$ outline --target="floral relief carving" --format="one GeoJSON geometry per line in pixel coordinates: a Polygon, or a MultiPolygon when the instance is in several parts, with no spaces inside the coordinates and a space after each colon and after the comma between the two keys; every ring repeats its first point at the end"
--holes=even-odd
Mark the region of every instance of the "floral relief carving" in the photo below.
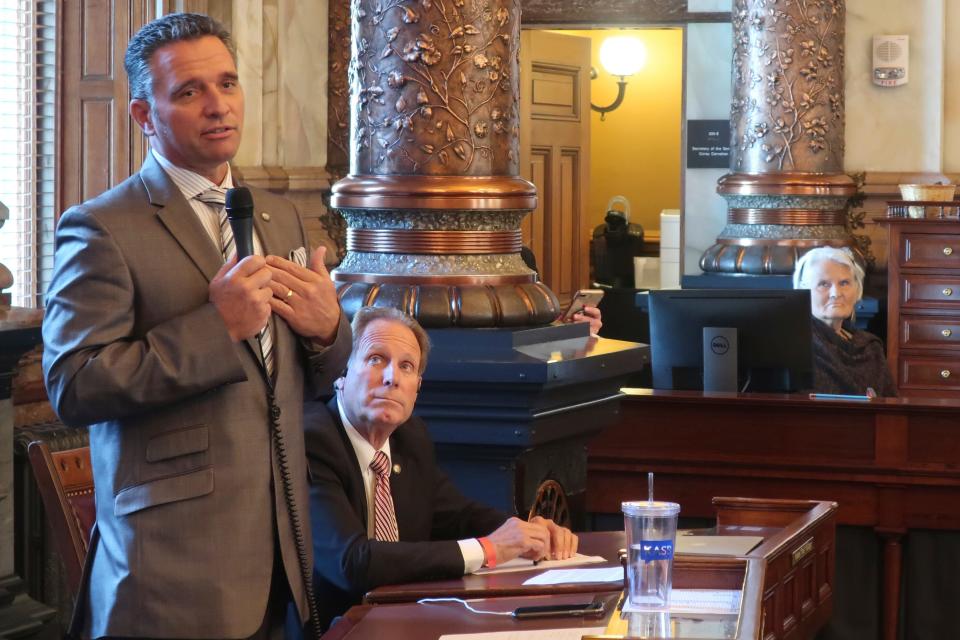
{"type": "Polygon", "coordinates": [[[354,113],[352,149],[356,162],[352,172],[362,174],[473,175],[516,175],[518,171],[518,57],[519,1],[470,0],[353,0],[352,13],[355,54],[350,70],[354,113]]]}
{"type": "Polygon", "coordinates": [[[844,110],[843,85],[845,8],[843,0],[735,0],[732,18],[734,31],[733,98],[731,107],[732,141],[732,170],[753,173],[780,171],[834,172],[842,170],[844,143],[844,110]]]}

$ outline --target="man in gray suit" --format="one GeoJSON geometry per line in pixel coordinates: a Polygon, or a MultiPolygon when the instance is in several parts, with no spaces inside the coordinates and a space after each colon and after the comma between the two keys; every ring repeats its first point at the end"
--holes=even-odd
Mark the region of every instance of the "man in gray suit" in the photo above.
{"type": "Polygon", "coordinates": [[[311,552],[302,415],[305,389],[318,396],[343,369],[350,350],[350,333],[319,250],[306,265],[307,237],[295,208],[282,198],[254,188],[254,254],[237,262],[232,235],[222,223],[222,193],[234,185],[229,163],[240,144],[244,104],[229,33],[207,16],[173,13],[147,25],[132,38],[125,57],[131,92],[130,114],[150,139],[152,149],[138,174],[100,196],[65,212],[59,221],[55,265],[43,328],[45,377],[52,404],[67,425],[89,425],[98,510],[72,630],[87,637],[218,638],[264,637],[281,629],[287,604],[293,600],[303,621],[309,616],[311,552]]]}

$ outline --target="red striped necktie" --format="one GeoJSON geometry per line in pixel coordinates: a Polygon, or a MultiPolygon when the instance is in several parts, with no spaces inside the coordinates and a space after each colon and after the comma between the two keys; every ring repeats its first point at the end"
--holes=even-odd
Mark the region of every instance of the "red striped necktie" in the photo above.
{"type": "Polygon", "coordinates": [[[380,541],[395,542],[399,540],[398,531],[393,501],[390,488],[390,467],[389,460],[383,451],[377,451],[370,465],[376,475],[375,502],[374,514],[375,518],[374,538],[380,541]]]}

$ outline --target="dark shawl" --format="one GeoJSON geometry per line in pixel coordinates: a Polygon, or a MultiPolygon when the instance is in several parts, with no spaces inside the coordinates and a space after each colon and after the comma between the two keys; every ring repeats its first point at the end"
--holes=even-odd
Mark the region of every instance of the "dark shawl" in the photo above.
{"type": "Polygon", "coordinates": [[[884,346],[879,338],[867,332],[859,330],[845,322],[843,328],[851,334],[850,340],[843,339],[829,326],[814,317],[812,323],[812,342],[815,392],[864,395],[868,386],[873,388],[879,396],[896,397],[897,391],[886,363],[884,346]]]}

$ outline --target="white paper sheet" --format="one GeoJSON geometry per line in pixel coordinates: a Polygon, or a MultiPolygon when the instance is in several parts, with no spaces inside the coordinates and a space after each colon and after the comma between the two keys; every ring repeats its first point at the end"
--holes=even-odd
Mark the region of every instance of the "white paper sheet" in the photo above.
{"type": "Polygon", "coordinates": [[[535,564],[530,560],[520,558],[516,558],[507,562],[498,565],[494,568],[481,569],[475,572],[476,575],[483,575],[524,571],[542,570],[596,563],[606,562],[606,559],[600,556],[588,556],[577,553],[571,558],[564,560],[547,560],[541,561],[535,564]]]}
{"type": "Polygon", "coordinates": [[[606,627],[576,627],[578,628],[538,630],[520,630],[493,632],[465,634],[445,634],[438,640],[581,640],[582,635],[599,635],[604,633],[606,627]]]}
{"type": "Polygon", "coordinates": [[[525,581],[522,585],[544,585],[613,582],[623,582],[623,569],[619,566],[612,567],[577,569],[555,569],[546,571],[525,581]]]}
{"type": "MultiPolygon", "coordinates": [[[[736,614],[740,608],[741,590],[735,590],[682,589],[672,589],[670,600],[670,613],[699,613],[736,614]]],[[[630,605],[629,601],[624,601],[623,612],[647,611],[646,610],[630,605]]]]}

